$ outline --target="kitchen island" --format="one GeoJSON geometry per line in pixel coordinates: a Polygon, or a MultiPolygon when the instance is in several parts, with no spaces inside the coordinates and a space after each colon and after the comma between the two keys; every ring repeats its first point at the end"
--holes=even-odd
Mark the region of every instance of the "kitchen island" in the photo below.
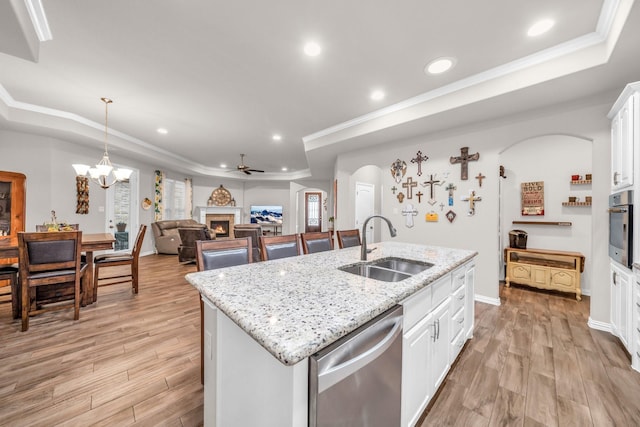
{"type": "Polygon", "coordinates": [[[477,254],[471,251],[393,242],[370,244],[369,260],[390,257],[395,257],[433,263],[431,268],[399,282],[384,282],[341,271],[338,267],[358,262],[361,254],[358,247],[190,274],[185,277],[199,291],[205,304],[205,425],[244,425],[305,426],[307,421],[307,393],[308,357],[398,304],[402,303],[472,259],[477,254]]]}

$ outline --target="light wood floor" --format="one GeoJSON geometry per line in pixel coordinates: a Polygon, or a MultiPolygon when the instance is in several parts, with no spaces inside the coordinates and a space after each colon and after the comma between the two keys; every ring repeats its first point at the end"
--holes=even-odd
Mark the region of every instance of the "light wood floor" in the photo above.
{"type": "MultiPolygon", "coordinates": [[[[98,303],[81,309],[80,321],[72,321],[72,311],[51,312],[32,318],[29,331],[20,333],[20,322],[11,320],[10,305],[0,304],[0,426],[103,425],[107,426],[148,425],[192,426],[202,425],[203,409],[203,391],[199,377],[199,311],[198,294],[184,279],[183,275],[196,269],[193,265],[179,265],[175,256],[149,256],[141,258],[140,294],[133,296],[126,285],[99,288],[98,303]]],[[[589,309],[589,297],[578,303],[570,297],[551,295],[522,288],[501,289],[502,306],[498,307],[477,303],[475,337],[467,346],[421,426],[494,426],[640,426],[640,374],[630,370],[628,359],[619,345],[609,334],[589,329],[586,325],[589,309]]]]}
{"type": "Polygon", "coordinates": [[[501,286],[500,296],[502,305],[498,307],[476,303],[476,321],[474,337],[466,347],[421,426],[553,426],[566,427],[640,426],[640,374],[630,369],[630,361],[618,341],[608,333],[590,329],[587,325],[590,297],[584,297],[582,302],[577,302],[573,297],[547,293],[522,287],[505,288],[501,286]]]}

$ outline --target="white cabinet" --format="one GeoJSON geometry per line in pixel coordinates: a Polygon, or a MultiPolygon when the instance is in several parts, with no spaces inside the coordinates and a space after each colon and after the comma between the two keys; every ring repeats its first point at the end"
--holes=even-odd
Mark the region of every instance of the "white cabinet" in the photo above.
{"type": "Polygon", "coordinates": [[[449,372],[452,363],[456,358],[467,339],[473,335],[473,286],[474,264],[472,260],[452,273],[442,277],[403,302],[404,316],[402,391],[402,426],[414,426],[449,372]],[[470,315],[471,321],[466,320],[470,315]]]}
{"type": "Polygon", "coordinates": [[[632,300],[632,290],[631,286],[633,278],[631,271],[611,260],[610,267],[611,305],[611,324],[612,332],[617,336],[628,351],[632,352],[631,343],[632,311],[631,312],[632,300]]]}
{"type": "Polygon", "coordinates": [[[637,145],[640,140],[640,124],[639,120],[640,112],[639,106],[640,98],[640,82],[636,82],[628,85],[621,94],[609,113],[608,117],[611,119],[611,173],[610,178],[612,191],[617,191],[634,185],[634,162],[636,162],[634,150],[634,145],[637,145]]]}
{"type": "Polygon", "coordinates": [[[631,338],[630,348],[632,357],[632,368],[640,372],[640,271],[634,265],[634,273],[632,285],[632,300],[631,309],[632,317],[630,334],[631,338]]]}

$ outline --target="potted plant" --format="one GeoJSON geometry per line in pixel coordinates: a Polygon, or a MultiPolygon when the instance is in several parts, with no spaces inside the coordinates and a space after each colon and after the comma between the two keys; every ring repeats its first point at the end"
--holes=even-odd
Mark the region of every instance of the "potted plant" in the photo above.
{"type": "Polygon", "coordinates": [[[127,224],[123,222],[119,222],[116,224],[116,228],[118,232],[124,232],[126,229],[127,224]]]}
{"type": "Polygon", "coordinates": [[[328,226],[329,229],[332,230],[334,229],[334,225],[335,217],[332,216],[328,218],[329,225],[328,226]]]}

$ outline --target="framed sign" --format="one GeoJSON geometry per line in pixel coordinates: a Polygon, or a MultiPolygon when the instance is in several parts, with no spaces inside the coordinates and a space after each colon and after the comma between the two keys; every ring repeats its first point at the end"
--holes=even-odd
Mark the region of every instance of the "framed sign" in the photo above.
{"type": "Polygon", "coordinates": [[[521,215],[526,216],[544,215],[544,183],[542,180],[537,182],[527,182],[521,183],[521,215]]]}

